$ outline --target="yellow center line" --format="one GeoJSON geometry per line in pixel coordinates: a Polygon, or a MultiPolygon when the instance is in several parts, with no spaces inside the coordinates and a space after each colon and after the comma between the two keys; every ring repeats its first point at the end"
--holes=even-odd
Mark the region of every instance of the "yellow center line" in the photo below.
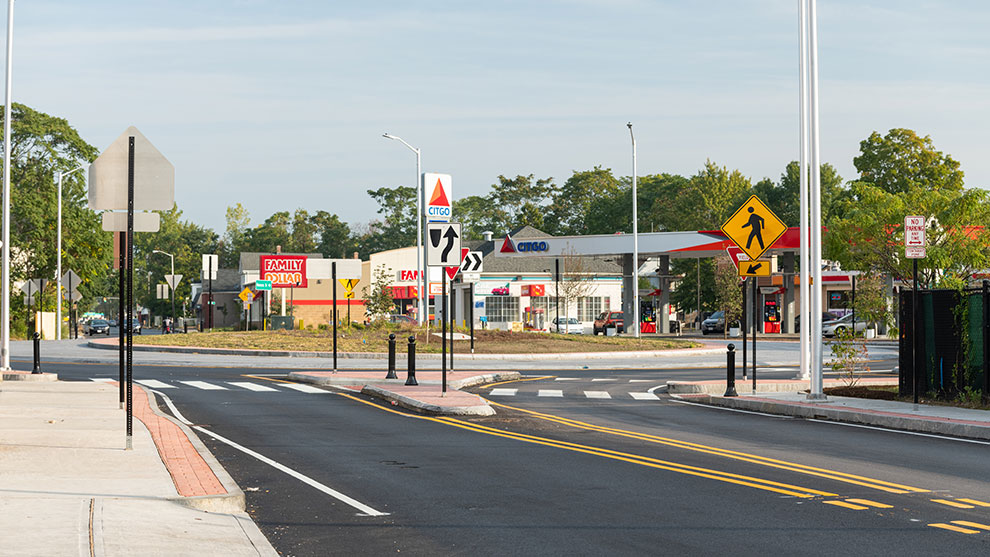
{"type": "Polygon", "coordinates": [[[962,502],[982,507],[990,507],[990,503],[985,502],[972,499],[964,498],[958,498],[955,500],[962,502]]]}
{"type": "Polygon", "coordinates": [[[754,488],[795,497],[808,498],[816,496],[836,496],[831,493],[758,478],[729,473],[654,459],[648,457],[615,451],[513,432],[509,432],[461,421],[453,418],[423,416],[397,411],[345,393],[336,394],[385,411],[407,417],[431,421],[474,432],[587,454],[640,465],[754,488]]]}
{"type": "Polygon", "coordinates": [[[962,526],[966,526],[979,529],[986,530],[990,530],[990,525],[979,523],[967,521],[960,520],[952,521],[952,523],[962,526]]]}
{"type": "Polygon", "coordinates": [[[846,499],[847,502],[856,504],[865,505],[869,507],[884,508],[893,508],[893,506],[888,504],[879,503],[871,500],[863,499],[846,499]]]}
{"type": "Polygon", "coordinates": [[[944,529],[961,533],[968,534],[975,534],[979,533],[979,530],[973,530],[952,525],[953,524],[939,523],[932,523],[928,526],[932,527],[944,529]]]}
{"type": "Polygon", "coordinates": [[[827,504],[846,508],[854,510],[865,510],[869,508],[866,506],[858,505],[844,501],[838,501],[833,500],[829,501],[823,501],[824,504],[827,504]]]}
{"type": "Polygon", "coordinates": [[[951,500],[941,499],[931,499],[931,501],[945,505],[957,508],[966,509],[971,509],[976,508],[972,505],[965,504],[963,503],[959,503],[951,500]]]}
{"type": "Polygon", "coordinates": [[[928,490],[907,486],[832,470],[824,469],[750,454],[637,432],[599,426],[553,415],[536,412],[495,402],[489,401],[492,405],[526,413],[541,419],[581,429],[636,439],[693,451],[716,455],[761,465],[849,483],[896,494],[928,492],[928,490]]]}
{"type": "Polygon", "coordinates": [[[528,378],[523,378],[487,384],[480,388],[489,388],[500,385],[518,382],[531,381],[553,378],[557,376],[549,375],[548,376],[544,376],[528,378]]]}
{"type": "Polygon", "coordinates": [[[256,379],[270,381],[274,382],[289,383],[296,383],[291,381],[274,378],[262,376],[245,374],[242,374],[242,377],[246,377],[256,379]]]}

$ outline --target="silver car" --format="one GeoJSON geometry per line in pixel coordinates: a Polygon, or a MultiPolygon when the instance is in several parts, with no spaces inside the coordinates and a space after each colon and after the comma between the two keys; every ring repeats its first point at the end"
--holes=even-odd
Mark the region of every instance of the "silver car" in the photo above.
{"type": "MultiPolygon", "coordinates": [[[[852,326],[852,321],[853,315],[850,313],[838,319],[823,322],[822,327],[822,334],[826,337],[834,337],[841,331],[848,331],[852,326]]],[[[855,332],[862,333],[867,328],[867,322],[857,319],[855,325],[855,332]]]]}
{"type": "MultiPolygon", "coordinates": [[[[576,317],[567,317],[565,318],[560,318],[560,331],[569,334],[584,334],[584,326],[576,317]]],[[[550,332],[556,332],[558,319],[556,317],[553,321],[553,325],[550,332]]]]}

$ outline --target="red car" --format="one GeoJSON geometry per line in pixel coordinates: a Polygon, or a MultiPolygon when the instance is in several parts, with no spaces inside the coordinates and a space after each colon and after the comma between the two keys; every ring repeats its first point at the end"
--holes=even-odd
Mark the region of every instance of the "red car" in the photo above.
{"type": "Polygon", "coordinates": [[[606,328],[615,326],[617,333],[624,333],[624,323],[623,312],[619,311],[607,311],[600,314],[595,320],[593,326],[593,334],[596,335],[604,333],[606,328]]]}

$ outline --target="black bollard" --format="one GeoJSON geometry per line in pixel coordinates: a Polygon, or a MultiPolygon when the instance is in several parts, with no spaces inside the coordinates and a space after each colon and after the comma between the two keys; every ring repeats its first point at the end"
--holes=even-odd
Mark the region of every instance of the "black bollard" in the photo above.
{"type": "Polygon", "coordinates": [[[734,344],[730,343],[727,347],[727,357],[726,370],[727,388],[723,396],[726,397],[733,397],[738,396],[735,386],[735,349],[734,344]]]}
{"type": "Polygon", "coordinates": [[[34,361],[34,365],[33,369],[32,374],[42,374],[40,363],[40,335],[37,331],[33,335],[34,361]]]}
{"type": "Polygon", "coordinates": [[[188,321],[185,319],[183,319],[183,330],[184,334],[188,334],[188,321]]]}
{"type": "Polygon", "coordinates": [[[415,361],[416,339],[414,335],[410,335],[409,338],[407,362],[407,379],[404,385],[419,385],[415,377],[415,361]]]}
{"type": "Polygon", "coordinates": [[[396,372],[396,338],[394,333],[389,335],[388,340],[388,373],[385,379],[398,379],[396,372]]]}

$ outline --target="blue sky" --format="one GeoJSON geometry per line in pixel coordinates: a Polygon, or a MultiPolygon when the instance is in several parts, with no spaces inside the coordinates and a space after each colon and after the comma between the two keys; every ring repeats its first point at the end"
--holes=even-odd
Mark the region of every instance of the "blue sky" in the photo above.
{"type": "MultiPolygon", "coordinates": [[[[225,207],[241,201],[257,225],[276,210],[329,210],[351,224],[373,220],[376,208],[366,189],[411,184],[415,171],[415,156],[400,144],[380,137],[388,131],[423,149],[423,171],[452,173],[455,197],[487,193],[498,174],[552,176],[561,184],[572,172],[602,165],[623,176],[632,173],[627,120],[636,131],[639,173],[696,173],[708,158],[754,179],[778,178],[787,162],[798,157],[797,0],[695,1],[595,0],[447,2],[224,1],[20,0],[15,6],[14,100],[68,119],[88,142],[103,150],[129,125],[135,125],[176,165],[176,199],[186,218],[223,232],[225,207]]],[[[990,37],[990,6],[986,2],[898,0],[819,0],[822,160],[834,164],[846,180],[856,177],[852,162],[860,141],[875,131],[905,126],[932,137],[937,147],[961,162],[968,186],[990,187],[990,37]]]]}

